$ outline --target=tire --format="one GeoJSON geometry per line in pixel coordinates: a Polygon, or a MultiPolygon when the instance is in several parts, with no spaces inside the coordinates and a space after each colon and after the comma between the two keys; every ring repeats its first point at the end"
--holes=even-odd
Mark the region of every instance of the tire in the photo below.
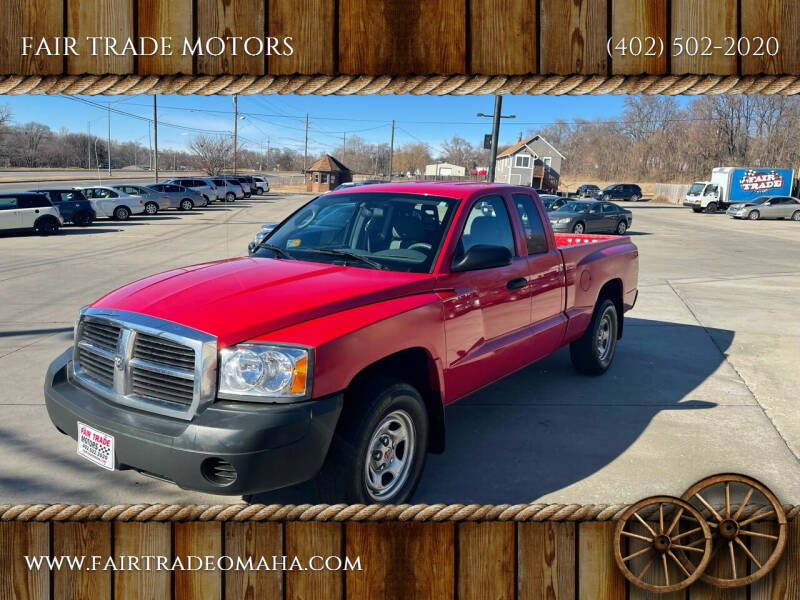
{"type": "Polygon", "coordinates": [[[235,194],[232,192],[227,192],[225,196],[225,201],[228,202],[235,202],[236,198],[235,194]]]}
{"type": "Polygon", "coordinates": [[[759,220],[760,218],[760,212],[757,210],[753,210],[747,215],[748,220],[759,220]]]}
{"type": "Polygon", "coordinates": [[[702,209],[698,207],[692,207],[692,211],[695,213],[701,213],[702,211],[702,209]]]}
{"type": "Polygon", "coordinates": [[[590,324],[582,337],[570,344],[570,355],[574,368],[581,373],[589,375],[601,375],[608,369],[613,361],[615,353],[619,328],[619,319],[616,306],[612,300],[605,298],[600,300],[595,308],[590,324]]]}
{"type": "Polygon", "coordinates": [[[377,377],[367,381],[356,390],[343,410],[324,465],[315,482],[319,496],[323,501],[333,503],[337,502],[373,504],[378,503],[401,504],[411,497],[418,484],[423,470],[427,452],[428,428],[428,414],[421,395],[414,387],[400,380],[386,377],[377,377]],[[386,465],[399,469],[395,475],[386,465]]]}
{"type": "Polygon", "coordinates": [[[60,225],[56,219],[52,217],[45,217],[39,219],[34,226],[37,233],[44,236],[52,235],[58,233],[60,225]]]}
{"type": "Polygon", "coordinates": [[[718,204],[715,202],[711,202],[707,205],[706,209],[706,213],[716,213],[718,208],[718,204]]]}
{"type": "Polygon", "coordinates": [[[119,206],[114,209],[113,214],[114,220],[125,221],[129,219],[131,215],[130,209],[125,206],[119,206]]]}
{"type": "Polygon", "coordinates": [[[150,216],[155,215],[159,212],[159,207],[157,203],[150,201],[152,202],[147,202],[145,205],[145,213],[150,216]]]}
{"type": "Polygon", "coordinates": [[[602,196],[602,200],[607,202],[611,201],[611,198],[609,194],[605,194],[602,196]]]}
{"type": "Polygon", "coordinates": [[[577,222],[573,227],[573,233],[580,234],[586,233],[585,232],[585,226],[583,222],[577,222]]]}
{"type": "Polygon", "coordinates": [[[187,210],[191,210],[194,208],[194,204],[192,200],[186,198],[180,201],[180,210],[189,211],[187,210]]]}
{"type": "Polygon", "coordinates": [[[615,231],[617,235],[624,235],[627,231],[627,221],[621,219],[617,225],[617,226],[615,231]]]}
{"type": "Polygon", "coordinates": [[[793,221],[800,221],[800,210],[796,210],[791,216],[790,219],[793,221]]]}
{"type": "Polygon", "coordinates": [[[89,212],[83,211],[79,211],[73,218],[73,223],[77,226],[82,227],[91,225],[92,221],[93,221],[92,216],[89,212]]]}
{"type": "Polygon", "coordinates": [[[642,198],[637,194],[634,194],[630,197],[630,201],[633,202],[640,202],[638,201],[642,198]]]}

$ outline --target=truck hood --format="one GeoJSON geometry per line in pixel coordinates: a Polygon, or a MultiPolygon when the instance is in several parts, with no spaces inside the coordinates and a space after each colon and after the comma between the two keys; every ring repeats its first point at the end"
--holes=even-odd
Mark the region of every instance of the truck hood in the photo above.
{"type": "Polygon", "coordinates": [[[91,307],[130,311],[172,321],[217,336],[220,347],[246,341],[292,325],[338,312],[394,298],[433,291],[435,279],[434,275],[383,271],[349,266],[257,257],[244,257],[180,268],[151,276],[119,288],[96,301],[91,307]]]}

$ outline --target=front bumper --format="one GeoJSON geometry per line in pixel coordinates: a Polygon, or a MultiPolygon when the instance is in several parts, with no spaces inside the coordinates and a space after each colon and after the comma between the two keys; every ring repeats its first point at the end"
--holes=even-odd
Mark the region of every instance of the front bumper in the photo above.
{"type": "Polygon", "coordinates": [[[131,469],[175,483],[181,488],[219,494],[249,494],[271,490],[308,480],[318,472],[324,461],[342,406],[342,394],[291,404],[271,404],[217,401],[188,422],[122,406],[97,397],[70,377],[72,350],[68,350],[53,362],[47,372],[44,389],[46,405],[51,421],[63,433],[77,440],[78,420],[115,437],[115,469],[131,469]],[[209,459],[220,459],[233,465],[237,475],[234,482],[223,485],[205,477],[203,463],[209,459]]]}
{"type": "Polygon", "coordinates": [[[554,232],[559,233],[571,233],[574,223],[560,224],[556,224],[551,221],[551,227],[554,232]]]}
{"type": "Polygon", "coordinates": [[[685,207],[697,208],[701,208],[702,207],[700,202],[688,201],[684,200],[683,205],[685,207]]]}

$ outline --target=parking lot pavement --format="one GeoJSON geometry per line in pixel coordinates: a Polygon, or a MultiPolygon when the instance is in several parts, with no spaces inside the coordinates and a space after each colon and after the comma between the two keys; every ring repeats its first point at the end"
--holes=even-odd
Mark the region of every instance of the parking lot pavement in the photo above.
{"type": "MultiPolygon", "coordinates": [[[[640,296],[636,307],[628,316],[614,367],[604,376],[592,379],[573,372],[565,349],[447,409],[448,443],[446,454],[430,456],[415,502],[629,502],[654,493],[679,494],[698,478],[720,471],[741,471],[761,478],[785,502],[800,503],[800,427],[794,393],[800,381],[796,364],[800,356],[800,311],[796,310],[800,281],[800,249],[797,223],[732,221],[723,215],[697,215],[683,208],[643,204],[630,206],[634,212],[633,238],[640,249],[640,296]]],[[[3,262],[0,268],[0,374],[0,455],[6,458],[0,477],[2,502],[219,502],[239,499],[187,492],[131,472],[107,473],[78,458],[73,440],[57,433],[47,418],[41,390],[46,365],[70,343],[76,310],[105,292],[144,275],[177,266],[245,254],[247,243],[261,223],[276,221],[308,199],[308,195],[273,195],[187,213],[167,212],[152,218],[136,217],[127,223],[101,222],[86,231],[67,227],[60,237],[17,235],[0,236],[3,262]]],[[[303,485],[254,497],[263,502],[314,502],[311,485],[303,485]]]]}

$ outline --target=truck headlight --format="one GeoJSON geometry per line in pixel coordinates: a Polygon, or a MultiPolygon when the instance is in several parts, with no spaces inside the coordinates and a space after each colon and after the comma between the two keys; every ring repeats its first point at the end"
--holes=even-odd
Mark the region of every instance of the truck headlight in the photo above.
{"type": "Polygon", "coordinates": [[[245,343],[220,350],[220,381],[218,397],[226,399],[258,401],[263,398],[273,401],[301,399],[309,397],[311,390],[311,351],[306,348],[255,343],[245,343]]]}

